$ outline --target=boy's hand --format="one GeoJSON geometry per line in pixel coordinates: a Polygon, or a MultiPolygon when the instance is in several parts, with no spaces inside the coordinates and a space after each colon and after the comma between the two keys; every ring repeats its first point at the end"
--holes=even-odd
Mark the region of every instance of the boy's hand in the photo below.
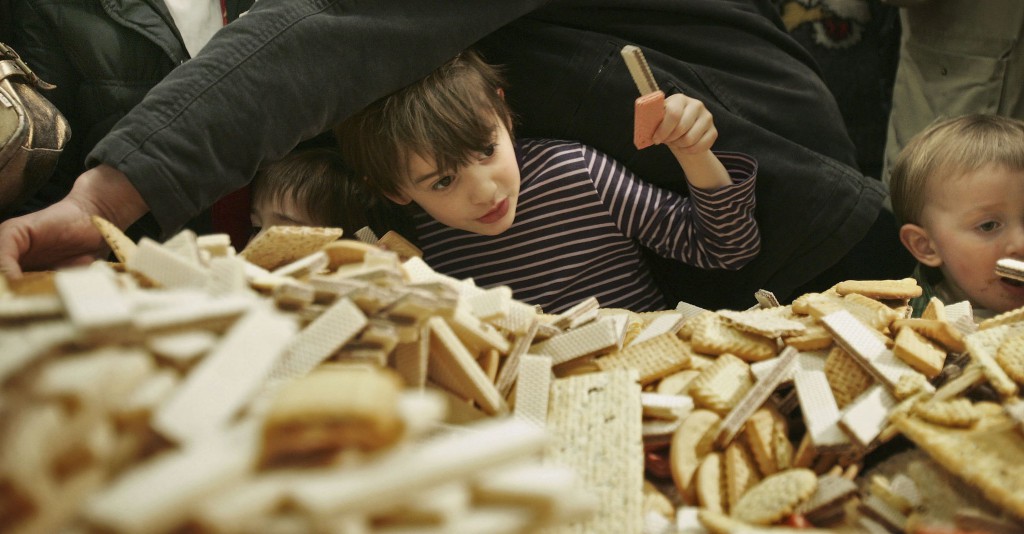
{"type": "Polygon", "coordinates": [[[665,144],[678,155],[694,155],[704,151],[709,151],[718,137],[718,133],[713,121],[713,117],[701,101],[681,94],[675,94],[665,98],[665,113],[661,123],[654,133],[653,139],[656,144],[665,144]]]}

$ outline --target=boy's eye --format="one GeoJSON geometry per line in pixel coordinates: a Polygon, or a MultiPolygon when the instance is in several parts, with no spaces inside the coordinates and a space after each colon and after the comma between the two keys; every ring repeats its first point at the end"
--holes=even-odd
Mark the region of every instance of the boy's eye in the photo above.
{"type": "Polygon", "coordinates": [[[454,180],[454,176],[449,176],[442,177],[432,184],[431,189],[436,191],[440,191],[450,187],[450,186],[454,180]]]}
{"type": "Polygon", "coordinates": [[[983,232],[991,232],[997,230],[1000,226],[999,222],[993,221],[987,221],[979,224],[977,228],[983,232]]]}
{"type": "Polygon", "coordinates": [[[484,158],[488,158],[494,155],[496,151],[496,144],[492,143],[483,149],[480,153],[484,158]]]}

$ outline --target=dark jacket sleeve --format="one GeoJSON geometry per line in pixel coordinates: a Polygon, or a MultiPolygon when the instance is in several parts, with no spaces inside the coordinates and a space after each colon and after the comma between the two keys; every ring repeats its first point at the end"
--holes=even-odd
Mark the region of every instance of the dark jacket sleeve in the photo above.
{"type": "Polygon", "coordinates": [[[219,32],[196,57],[173,71],[95,147],[89,156],[89,164],[108,163],[125,173],[142,195],[165,233],[170,233],[220,197],[248,183],[261,160],[280,157],[299,142],[322,132],[360,107],[416,79],[483,36],[536,7],[541,1],[483,2],[476,0],[411,0],[400,2],[356,2],[337,0],[260,0],[249,12],[219,32]]]}

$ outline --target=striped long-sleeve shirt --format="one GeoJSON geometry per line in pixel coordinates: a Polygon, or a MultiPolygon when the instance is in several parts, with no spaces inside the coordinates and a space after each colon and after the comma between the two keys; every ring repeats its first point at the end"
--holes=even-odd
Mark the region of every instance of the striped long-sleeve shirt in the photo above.
{"type": "Polygon", "coordinates": [[[602,306],[648,312],[670,307],[655,284],[640,247],[646,247],[663,256],[704,268],[738,269],[757,255],[761,241],[754,217],[754,188],[757,166],[753,158],[738,153],[716,153],[732,177],[733,184],[712,190],[691,189],[688,197],[645,183],[616,161],[593,148],[574,142],[530,139],[518,141],[516,149],[521,173],[521,185],[515,221],[508,230],[497,236],[481,235],[445,226],[418,209],[415,215],[418,242],[427,263],[439,272],[457,278],[472,278],[479,287],[510,286],[516,299],[541,306],[546,313],[558,313],[593,295],[602,306]]]}

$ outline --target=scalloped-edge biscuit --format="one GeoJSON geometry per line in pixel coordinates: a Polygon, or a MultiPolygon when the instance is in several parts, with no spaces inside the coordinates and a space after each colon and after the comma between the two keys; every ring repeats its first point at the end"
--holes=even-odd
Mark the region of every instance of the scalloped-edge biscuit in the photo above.
{"type": "Polygon", "coordinates": [[[799,505],[811,497],[817,488],[818,478],[812,470],[804,468],[794,468],[766,477],[748,490],[731,509],[730,515],[738,520],[757,525],[770,525],[782,519],[793,512],[799,505]]]}

